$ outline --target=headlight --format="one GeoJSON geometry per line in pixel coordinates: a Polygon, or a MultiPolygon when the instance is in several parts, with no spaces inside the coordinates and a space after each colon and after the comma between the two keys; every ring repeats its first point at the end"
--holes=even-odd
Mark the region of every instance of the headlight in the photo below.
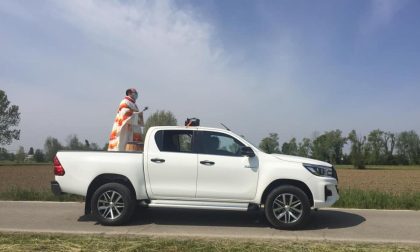
{"type": "Polygon", "coordinates": [[[317,176],[326,176],[333,177],[333,168],[331,167],[317,165],[309,164],[303,164],[304,167],[313,174],[317,176]]]}

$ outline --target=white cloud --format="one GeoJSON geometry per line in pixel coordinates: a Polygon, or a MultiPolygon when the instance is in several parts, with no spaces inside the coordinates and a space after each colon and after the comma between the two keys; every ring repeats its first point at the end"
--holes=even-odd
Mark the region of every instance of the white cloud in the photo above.
{"type": "Polygon", "coordinates": [[[210,48],[209,43],[211,35],[211,28],[208,24],[197,22],[187,11],[176,9],[170,1],[141,1],[129,4],[125,4],[115,1],[76,0],[74,1],[53,1],[59,11],[58,15],[85,32],[86,36],[98,43],[109,48],[118,50],[142,60],[150,60],[163,64],[167,63],[162,59],[179,60],[180,55],[191,56],[190,61],[184,60],[178,62],[190,66],[194,66],[193,62],[199,60],[206,61],[219,60],[220,52],[215,48],[210,48]]]}
{"type": "MultiPolygon", "coordinates": [[[[321,113],[324,119],[319,120],[320,113],[328,97],[318,80],[305,75],[306,67],[318,67],[306,63],[311,60],[302,52],[303,42],[298,43],[289,27],[274,31],[267,40],[256,39],[257,48],[263,52],[263,60],[255,60],[248,56],[239,58],[222,47],[218,40],[217,27],[198,17],[199,13],[192,9],[181,9],[172,1],[107,1],[85,0],[59,1],[46,1],[41,14],[35,10],[32,14],[42,26],[36,27],[36,31],[26,31],[7,43],[11,46],[17,45],[12,54],[15,58],[14,63],[20,67],[12,80],[3,81],[6,90],[22,108],[22,142],[15,145],[41,147],[46,136],[50,135],[58,138],[64,143],[68,134],[77,134],[81,140],[86,138],[101,145],[107,141],[117,106],[126,88],[135,87],[140,90],[140,106],[148,105],[152,110],[164,109],[173,111],[181,124],[187,116],[198,116],[206,126],[218,126],[221,121],[234,130],[249,137],[252,141],[257,142],[270,132],[279,132],[281,142],[293,137],[308,136],[315,130],[323,130],[339,127],[336,116],[321,113]],[[306,90],[313,83],[319,87],[306,90]],[[36,39],[30,36],[31,32],[37,34],[36,39]]],[[[5,48],[0,47],[0,55],[11,54],[5,48]]],[[[318,57],[315,61],[323,64],[318,57]]],[[[328,105],[333,110],[337,109],[332,105],[328,105]]],[[[242,47],[244,54],[248,48],[242,47]]]]}
{"type": "MultiPolygon", "coordinates": [[[[142,1],[128,4],[127,3],[102,1],[53,1],[60,17],[84,32],[85,36],[108,50],[114,50],[122,54],[117,56],[124,66],[114,66],[118,68],[129,68],[131,76],[121,76],[121,80],[143,83],[139,88],[144,92],[143,101],[152,107],[173,110],[181,121],[188,116],[203,117],[203,121],[214,125],[221,121],[244,128],[243,120],[254,125],[248,127],[256,128],[258,124],[257,120],[249,120],[249,111],[271,109],[282,101],[290,101],[293,87],[290,75],[296,64],[291,46],[292,41],[285,41],[283,46],[279,38],[277,46],[269,45],[274,53],[268,76],[260,69],[249,69],[243,65],[239,68],[233,65],[229,53],[219,46],[214,28],[208,23],[198,21],[193,12],[187,9],[180,9],[171,1],[142,1]]],[[[271,120],[268,113],[263,115],[262,120],[271,120]]],[[[286,106],[277,110],[290,111],[286,106]]]]}
{"type": "Polygon", "coordinates": [[[276,109],[277,113],[291,113],[287,105],[292,100],[293,87],[290,75],[296,64],[294,59],[290,40],[271,48],[274,53],[269,70],[248,68],[246,63],[236,66],[229,53],[219,45],[215,28],[210,24],[199,20],[191,9],[180,9],[171,1],[141,1],[129,2],[115,1],[74,0],[70,1],[48,1],[40,17],[32,14],[46,24],[44,33],[53,36],[65,35],[61,40],[49,37],[38,47],[30,46],[31,55],[24,47],[16,48],[16,63],[31,59],[26,65],[28,73],[35,72],[35,79],[28,81],[31,77],[4,82],[6,90],[17,98],[16,102],[22,108],[22,141],[14,144],[41,147],[46,136],[58,137],[63,143],[68,134],[78,134],[81,139],[87,138],[102,145],[107,140],[117,105],[127,87],[137,87],[140,91],[140,105],[151,107],[151,112],[158,109],[172,110],[181,123],[188,116],[200,117],[204,125],[217,126],[222,122],[257,141],[269,131],[285,127],[283,122],[274,121],[268,110],[276,109]]]}

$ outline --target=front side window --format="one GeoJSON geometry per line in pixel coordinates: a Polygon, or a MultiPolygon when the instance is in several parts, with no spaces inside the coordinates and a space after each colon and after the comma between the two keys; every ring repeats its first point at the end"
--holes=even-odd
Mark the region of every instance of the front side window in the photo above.
{"type": "Polygon", "coordinates": [[[241,148],[246,146],[238,140],[226,134],[222,133],[206,131],[202,131],[204,132],[200,132],[200,153],[205,154],[215,155],[236,156],[241,156],[241,148]]]}
{"type": "Polygon", "coordinates": [[[189,130],[159,130],[155,135],[155,140],[158,147],[160,151],[167,152],[177,152],[192,153],[192,146],[193,132],[189,130]]]}

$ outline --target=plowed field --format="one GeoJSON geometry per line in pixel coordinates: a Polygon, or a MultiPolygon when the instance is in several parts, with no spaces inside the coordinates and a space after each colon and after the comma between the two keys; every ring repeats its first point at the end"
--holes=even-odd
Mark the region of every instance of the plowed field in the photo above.
{"type": "Polygon", "coordinates": [[[420,192],[420,170],[364,170],[342,169],[338,169],[339,182],[339,186],[342,190],[347,188],[394,193],[413,192],[420,192]]]}
{"type": "MultiPolygon", "coordinates": [[[[410,192],[420,192],[420,170],[405,170],[401,169],[397,170],[364,170],[342,169],[338,169],[339,183],[340,190],[349,188],[354,189],[370,190],[395,193],[410,192]]],[[[24,165],[20,166],[0,166],[0,192],[9,190],[12,187],[16,187],[24,189],[43,190],[49,190],[50,186],[50,181],[55,179],[54,178],[52,165],[24,165]]]]}
{"type": "Polygon", "coordinates": [[[21,166],[0,166],[0,191],[6,191],[13,187],[24,189],[44,190],[48,190],[50,187],[50,181],[54,180],[53,167],[52,165],[23,165],[21,166]]]}

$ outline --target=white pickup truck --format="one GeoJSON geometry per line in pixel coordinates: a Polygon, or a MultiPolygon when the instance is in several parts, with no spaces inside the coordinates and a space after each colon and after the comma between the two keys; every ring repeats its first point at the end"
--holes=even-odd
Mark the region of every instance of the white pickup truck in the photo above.
{"type": "Polygon", "coordinates": [[[107,225],[121,225],[129,220],[138,205],[154,207],[225,210],[245,211],[252,209],[264,208],[266,218],[275,228],[292,229],[301,228],[309,218],[311,210],[330,206],[339,199],[337,188],[337,173],[331,164],[313,159],[277,154],[266,154],[241,137],[228,130],[202,127],[165,126],[150,128],[145,138],[144,152],[104,152],[82,151],[59,151],[54,159],[55,181],[51,182],[52,191],[56,194],[66,193],[84,196],[86,200],[85,213],[94,215],[100,224],[107,225]]]}

